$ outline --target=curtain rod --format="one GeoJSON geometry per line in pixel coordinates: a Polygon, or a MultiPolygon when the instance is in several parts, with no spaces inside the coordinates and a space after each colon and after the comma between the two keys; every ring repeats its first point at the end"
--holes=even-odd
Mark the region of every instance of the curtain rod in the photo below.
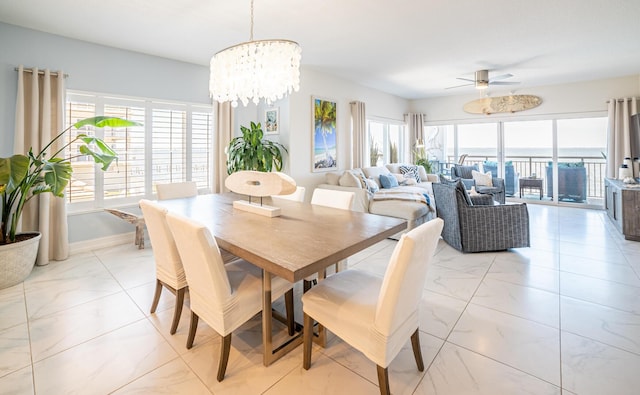
{"type": "MultiPolygon", "coordinates": [[[[33,69],[31,68],[24,68],[23,70],[24,72],[33,73],[33,69]]],[[[57,77],[58,73],[59,72],[55,71],[51,71],[50,74],[57,77]]],[[[44,70],[38,70],[38,74],[40,75],[44,75],[44,70]]],[[[63,76],[68,79],[69,75],[65,73],[63,76]]],[[[15,71],[19,71],[19,68],[17,67],[14,68],[15,71]]]]}
{"type": "MultiPolygon", "coordinates": [[[[640,97],[631,97],[627,98],[621,99],[616,99],[617,102],[624,102],[624,100],[631,99],[633,99],[640,100],[640,97]]],[[[607,104],[611,102],[611,100],[607,100],[606,102],[607,104]]]]}

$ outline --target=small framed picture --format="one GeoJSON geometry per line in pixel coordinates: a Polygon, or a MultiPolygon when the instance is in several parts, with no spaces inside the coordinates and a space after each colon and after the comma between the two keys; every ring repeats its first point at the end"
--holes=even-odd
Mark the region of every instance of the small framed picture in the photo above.
{"type": "Polygon", "coordinates": [[[279,134],[279,110],[278,106],[273,108],[269,108],[265,110],[265,134],[279,134]]]}

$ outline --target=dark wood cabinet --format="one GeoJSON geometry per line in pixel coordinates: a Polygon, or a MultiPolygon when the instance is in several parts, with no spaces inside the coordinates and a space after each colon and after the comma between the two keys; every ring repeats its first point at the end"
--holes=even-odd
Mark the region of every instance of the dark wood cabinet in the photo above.
{"type": "Polygon", "coordinates": [[[605,179],[605,207],[608,216],[627,240],[640,241],[640,188],[629,187],[620,181],[613,179],[605,179]]]}

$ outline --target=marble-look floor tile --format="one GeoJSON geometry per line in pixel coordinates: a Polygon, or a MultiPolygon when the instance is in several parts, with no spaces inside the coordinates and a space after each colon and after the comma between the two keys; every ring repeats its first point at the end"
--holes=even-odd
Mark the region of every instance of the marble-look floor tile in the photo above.
{"type": "Polygon", "coordinates": [[[100,250],[96,251],[96,255],[107,269],[124,289],[136,287],[150,282],[155,281],[155,263],[151,249],[140,250],[130,246],[123,252],[121,246],[110,249],[100,250]]]}
{"type": "Polygon", "coordinates": [[[482,278],[482,277],[441,266],[436,265],[432,265],[428,268],[426,278],[425,289],[434,292],[453,297],[465,301],[469,301],[476,290],[482,278]]]}
{"type": "Polygon", "coordinates": [[[448,248],[435,256],[433,260],[433,264],[460,271],[473,275],[481,277],[486,273],[494,260],[497,254],[490,252],[486,253],[464,254],[451,248],[448,248]]]}
{"type": "Polygon", "coordinates": [[[605,394],[628,395],[636,395],[640,386],[640,376],[637,371],[640,364],[640,356],[635,354],[624,351],[587,338],[562,331],[562,362],[563,388],[581,395],[600,395],[605,394]]]}
{"type": "Polygon", "coordinates": [[[458,299],[448,296],[426,290],[424,290],[419,310],[420,324],[420,330],[427,333],[442,339],[446,339],[465,308],[467,303],[458,299]]]}
{"type": "Polygon", "coordinates": [[[21,283],[14,286],[0,290],[0,331],[23,323],[27,322],[26,306],[24,292],[24,288],[22,283],[21,283]]]}
{"type": "Polygon", "coordinates": [[[57,354],[34,364],[34,372],[36,393],[51,394],[84,393],[109,393],[163,365],[178,356],[148,321],[143,320],[99,337],[57,354]]]}
{"type": "MultiPolygon", "coordinates": [[[[135,287],[127,289],[126,292],[136,304],[141,311],[147,316],[151,315],[150,311],[155,291],[156,284],[154,278],[154,281],[135,287]]],[[[171,292],[164,288],[163,289],[156,309],[156,313],[166,310],[170,310],[173,311],[175,305],[176,297],[171,292]]]]}
{"type": "Polygon", "coordinates": [[[540,266],[551,269],[559,269],[559,262],[558,253],[554,251],[550,251],[533,248],[520,248],[503,252],[496,255],[495,261],[504,262],[516,262],[522,264],[527,264],[536,266],[540,266]]]}
{"type": "MultiPolygon", "coordinates": [[[[190,324],[191,311],[186,304],[183,308],[178,326],[174,336],[169,333],[173,319],[174,309],[160,311],[152,315],[148,318],[172,347],[180,354],[184,354],[188,351],[186,347],[190,324]]],[[[202,344],[214,339],[220,342],[220,336],[209,326],[203,320],[199,320],[193,345],[202,344]]]]}
{"type": "Polygon", "coordinates": [[[126,293],[122,292],[85,303],[38,319],[30,321],[31,345],[33,360],[38,361],[64,350],[144,318],[142,313],[126,293]]]}
{"type": "Polygon", "coordinates": [[[551,292],[558,293],[559,289],[559,271],[542,267],[522,263],[496,260],[491,267],[485,277],[487,279],[499,280],[529,287],[537,288],[551,292]]]}
{"type": "Polygon", "coordinates": [[[5,376],[0,375],[0,389],[3,394],[12,395],[18,395],[35,394],[33,386],[33,378],[31,365],[28,366],[5,376]]]}
{"type": "Polygon", "coordinates": [[[619,283],[566,272],[560,272],[561,295],[595,303],[636,314],[640,314],[640,305],[637,300],[640,300],[640,288],[619,283]]]}
{"type": "Polygon", "coordinates": [[[470,304],[465,311],[452,332],[447,341],[491,358],[495,360],[526,372],[550,383],[560,386],[560,366],[559,355],[560,339],[559,330],[534,322],[486,308],[470,304]]]}
{"type": "Polygon", "coordinates": [[[530,375],[520,370],[511,367],[481,355],[446,342],[442,349],[428,370],[425,376],[413,395],[457,395],[464,394],[485,395],[508,394],[531,395],[560,395],[560,388],[530,375]]]}
{"type": "Polygon", "coordinates": [[[559,329],[559,294],[502,281],[490,279],[484,279],[471,301],[472,303],[554,327],[559,329]]]}
{"type": "Polygon", "coordinates": [[[166,364],[148,373],[129,384],[112,393],[115,394],[138,394],[142,395],[151,394],[177,394],[200,395],[211,395],[211,393],[204,384],[189,368],[181,359],[177,358],[166,364]]]}
{"type": "Polygon", "coordinates": [[[209,341],[205,343],[194,345],[194,347],[182,356],[186,363],[205,384],[211,392],[217,395],[232,394],[261,394],[276,384],[297,366],[301,366],[301,348],[294,350],[268,367],[263,366],[263,357],[261,343],[247,349],[247,343],[241,340],[241,330],[236,330],[232,336],[232,343],[225,378],[221,383],[216,380],[221,342],[217,341],[209,341]]]}
{"type": "Polygon", "coordinates": [[[23,323],[0,331],[0,377],[1,377],[30,365],[31,361],[28,326],[27,323],[23,323]]]}
{"type": "MultiPolygon", "coordinates": [[[[309,370],[304,370],[300,362],[283,378],[265,392],[264,395],[297,395],[301,394],[310,395],[341,394],[358,395],[368,395],[380,393],[376,380],[375,384],[369,381],[331,359],[321,353],[314,353],[312,357],[312,362],[309,370]]],[[[391,391],[395,393],[392,386],[391,391]]]]}
{"type": "Polygon", "coordinates": [[[36,267],[34,271],[38,270],[38,275],[29,277],[25,282],[25,288],[28,316],[33,319],[38,318],[106,296],[120,292],[122,288],[100,262],[96,257],[86,257],[85,259],[56,262],[43,267],[36,267]]]}
{"type": "Polygon", "coordinates": [[[560,270],[563,271],[590,277],[598,278],[604,280],[617,282],[637,287],[640,287],[640,279],[631,266],[625,262],[620,263],[616,262],[606,262],[598,260],[594,260],[585,258],[577,258],[574,256],[564,255],[560,255],[560,270]]]}
{"type": "MultiPolygon", "coordinates": [[[[425,372],[418,371],[411,344],[409,337],[407,341],[400,352],[393,360],[388,368],[390,386],[393,393],[400,394],[412,394],[425,372]]],[[[373,383],[377,382],[377,375],[376,364],[370,360],[363,354],[352,348],[349,344],[338,338],[330,343],[327,348],[320,351],[342,365],[373,383]]],[[[420,344],[425,368],[429,366],[442,346],[444,341],[421,331],[420,336],[420,344]]]]}
{"type": "Polygon", "coordinates": [[[604,247],[590,244],[566,242],[560,242],[560,254],[609,262],[621,264],[622,263],[626,263],[626,260],[619,248],[612,246],[604,247]]]}
{"type": "Polygon", "coordinates": [[[562,330],[595,340],[640,355],[640,315],[633,314],[592,303],[565,297],[561,297],[562,319],[562,330]]]}

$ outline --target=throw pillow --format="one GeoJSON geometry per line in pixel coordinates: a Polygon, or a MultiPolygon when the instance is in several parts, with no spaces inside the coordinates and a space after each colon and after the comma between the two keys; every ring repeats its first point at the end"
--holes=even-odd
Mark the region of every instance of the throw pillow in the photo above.
{"type": "Polygon", "coordinates": [[[492,180],[492,174],[490,171],[486,173],[482,173],[478,171],[472,170],[472,176],[477,186],[484,186],[493,187],[492,180]]]}
{"type": "Polygon", "coordinates": [[[382,187],[387,189],[397,187],[399,186],[398,182],[394,175],[390,174],[382,174],[379,176],[382,187]]]}
{"type": "Polygon", "coordinates": [[[461,180],[458,180],[455,185],[456,193],[462,195],[466,203],[470,206],[474,205],[473,204],[464,184],[461,180]]]}
{"type": "Polygon", "coordinates": [[[330,185],[339,185],[340,174],[336,173],[326,173],[325,179],[326,177],[326,183],[330,185]]]}
{"type": "Polygon", "coordinates": [[[374,193],[378,191],[379,189],[378,183],[375,182],[375,180],[368,178],[364,181],[366,181],[368,191],[372,193],[374,193]]]}
{"type": "Polygon", "coordinates": [[[400,171],[402,175],[406,178],[412,178],[416,180],[416,182],[420,182],[421,180],[419,174],[417,165],[401,165],[400,167],[400,171]]]}
{"type": "Polygon", "coordinates": [[[339,180],[339,184],[340,186],[349,187],[362,188],[362,185],[357,177],[352,173],[348,171],[345,171],[339,180]]]}
{"type": "Polygon", "coordinates": [[[358,169],[353,169],[348,171],[354,174],[360,183],[360,187],[364,189],[366,189],[367,188],[366,183],[366,177],[361,169],[357,168],[358,169]]]}

